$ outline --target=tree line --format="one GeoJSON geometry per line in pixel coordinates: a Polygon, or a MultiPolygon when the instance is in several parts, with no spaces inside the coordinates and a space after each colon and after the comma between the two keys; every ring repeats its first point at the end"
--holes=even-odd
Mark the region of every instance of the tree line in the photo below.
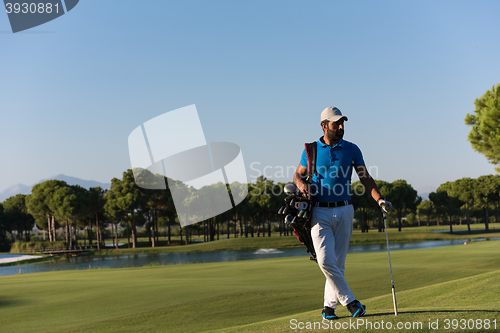
{"type": "MultiPolygon", "coordinates": [[[[76,230],[84,230],[84,242],[99,249],[103,246],[103,234],[106,227],[111,227],[118,248],[118,226],[124,228],[132,248],[137,247],[137,227],[143,227],[149,236],[150,247],[159,245],[159,226],[166,228],[166,245],[172,244],[173,227],[181,235],[181,243],[188,244],[193,233],[203,234],[206,241],[218,239],[221,234],[236,237],[271,236],[271,231],[279,231],[280,235],[290,235],[291,231],[283,224],[272,226],[272,222],[281,219],[276,213],[284,202],[283,183],[277,183],[262,176],[253,183],[248,184],[248,196],[242,203],[222,214],[199,223],[181,228],[172,197],[168,190],[149,190],[137,186],[133,170],[127,170],[121,179],[113,178],[109,191],[98,187],[87,189],[58,180],[49,180],[35,185],[29,195],[18,194],[7,199],[0,205],[0,241],[5,247],[16,238],[30,242],[30,232],[34,224],[46,231],[50,242],[58,241],[56,230],[63,228],[63,239],[70,248],[77,243],[76,230]],[[15,238],[13,231],[18,232],[15,238]]],[[[404,180],[397,180],[391,183],[380,180],[375,180],[382,195],[393,204],[393,210],[387,218],[395,221],[400,232],[406,216],[407,223],[435,220],[449,224],[452,232],[452,225],[464,218],[470,230],[471,217],[483,216],[486,230],[488,231],[489,213],[494,208],[498,214],[500,203],[500,176],[487,175],[477,179],[465,178],[441,184],[437,190],[429,195],[429,200],[422,201],[413,187],[404,180]]],[[[364,190],[359,180],[350,186],[353,202],[356,212],[356,219],[362,232],[369,231],[369,221],[375,221],[379,232],[384,231],[381,211],[375,201],[364,190]]],[[[226,185],[229,192],[231,187],[226,185]]]]}
{"type": "Polygon", "coordinates": [[[494,211],[495,221],[500,221],[500,175],[485,175],[474,179],[466,177],[454,181],[441,184],[436,191],[429,194],[429,200],[424,201],[416,208],[420,217],[426,217],[427,221],[434,217],[438,224],[442,221],[450,225],[450,232],[453,232],[452,224],[456,224],[464,219],[468,227],[468,232],[471,233],[470,225],[471,223],[471,218],[475,218],[476,222],[482,220],[485,225],[485,231],[489,233],[490,213],[494,211]]]}
{"type": "MultiPolygon", "coordinates": [[[[489,224],[491,220],[500,221],[500,175],[485,175],[474,179],[467,177],[441,184],[435,192],[430,192],[428,200],[423,200],[412,187],[403,180],[397,180],[391,183],[375,180],[383,196],[393,203],[393,211],[388,214],[388,220],[396,220],[399,232],[404,224],[418,226],[423,223],[428,224],[442,224],[449,225],[450,232],[453,232],[453,225],[466,223],[468,227],[468,232],[471,233],[470,225],[473,218],[476,223],[481,222],[485,224],[485,232],[489,232],[489,224]]],[[[378,231],[383,231],[382,213],[377,205],[367,193],[361,196],[353,195],[353,202],[356,208],[356,216],[362,232],[368,230],[367,221],[378,221],[378,231]]],[[[360,191],[357,187],[363,186],[359,181],[353,184],[353,192],[360,191]]]]}
{"type": "MultiPolygon", "coordinates": [[[[263,177],[258,178],[256,183],[247,184],[249,195],[241,204],[218,216],[207,219],[201,223],[181,228],[172,197],[169,190],[152,190],[139,187],[136,182],[133,171],[129,169],[123,173],[122,179],[112,178],[109,191],[98,187],[87,189],[58,180],[48,180],[34,186],[30,195],[19,194],[6,199],[0,206],[0,240],[5,247],[17,239],[29,242],[34,224],[47,233],[49,242],[53,243],[59,240],[56,230],[63,229],[63,239],[70,248],[77,244],[76,231],[83,230],[85,234],[84,241],[100,249],[103,245],[103,234],[106,227],[114,232],[115,246],[118,247],[118,226],[124,228],[132,248],[137,247],[137,227],[143,227],[149,236],[151,246],[156,246],[159,242],[159,225],[166,228],[166,244],[171,245],[174,226],[180,234],[182,243],[188,243],[192,232],[203,233],[207,241],[218,239],[220,234],[227,233],[227,237],[247,237],[271,235],[271,221],[277,217],[277,212],[285,197],[282,189],[285,183],[276,183],[263,177]]],[[[291,234],[291,230],[279,225],[280,234],[291,234]]],[[[188,192],[185,200],[197,200],[191,197],[188,192]]],[[[168,184],[166,177],[163,181],[168,184]]]]}

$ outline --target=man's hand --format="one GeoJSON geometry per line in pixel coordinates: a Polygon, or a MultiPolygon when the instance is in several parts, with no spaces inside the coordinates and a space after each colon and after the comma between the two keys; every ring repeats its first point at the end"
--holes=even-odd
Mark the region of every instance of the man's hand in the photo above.
{"type": "Polygon", "coordinates": [[[306,176],[307,172],[307,168],[304,167],[300,164],[299,164],[293,178],[294,182],[300,191],[303,197],[307,197],[307,185],[303,180],[306,176]]]}
{"type": "Polygon", "coordinates": [[[388,201],[383,198],[381,198],[378,200],[378,204],[385,213],[388,213],[392,208],[392,203],[388,201]]]}
{"type": "Polygon", "coordinates": [[[308,192],[307,189],[307,184],[304,182],[300,181],[299,184],[298,188],[300,191],[303,197],[307,197],[308,192]]]}

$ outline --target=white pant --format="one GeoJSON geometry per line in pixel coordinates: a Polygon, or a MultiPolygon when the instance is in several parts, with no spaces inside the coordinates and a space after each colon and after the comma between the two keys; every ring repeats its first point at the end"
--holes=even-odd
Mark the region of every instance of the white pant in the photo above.
{"type": "Polygon", "coordinates": [[[346,256],[352,233],[353,225],[354,209],[352,205],[335,208],[315,207],[313,209],[311,224],[311,234],[319,266],[326,278],[324,298],[324,305],[336,310],[337,302],[339,302],[344,306],[355,300],[354,296],[346,282],[344,274],[346,256]]]}

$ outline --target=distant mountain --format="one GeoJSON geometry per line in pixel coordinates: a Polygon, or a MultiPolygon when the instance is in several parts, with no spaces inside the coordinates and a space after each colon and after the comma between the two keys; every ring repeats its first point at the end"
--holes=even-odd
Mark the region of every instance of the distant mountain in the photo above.
{"type": "Polygon", "coordinates": [[[53,180],[53,179],[65,181],[68,185],[78,185],[87,189],[99,186],[104,189],[109,189],[110,187],[110,183],[103,183],[91,180],[84,180],[74,177],[68,176],[63,174],[59,174],[59,175],[54,176],[47,179],[40,180],[38,183],[45,182],[43,181],[49,180],[53,180]]]}
{"type": "Polygon", "coordinates": [[[421,198],[422,196],[422,200],[429,200],[429,195],[431,192],[435,192],[437,188],[433,186],[425,186],[417,189],[418,194],[421,198]]]}
{"type": "Polygon", "coordinates": [[[33,186],[39,183],[43,182],[47,180],[53,180],[53,179],[65,181],[69,185],[78,185],[82,187],[87,189],[99,186],[104,189],[110,189],[110,183],[101,183],[96,181],[79,179],[79,178],[69,176],[62,174],[60,174],[55,176],[40,180],[40,181],[35,184],[28,186],[21,184],[17,184],[10,187],[0,192],[0,202],[2,202],[6,199],[17,194],[30,194],[33,186]]]}
{"type": "Polygon", "coordinates": [[[21,184],[17,184],[9,187],[1,192],[0,193],[0,202],[2,202],[6,199],[17,194],[30,194],[32,186],[28,186],[21,184]]]}
{"type": "Polygon", "coordinates": [[[422,201],[427,200],[429,200],[429,194],[431,193],[418,193],[418,194],[422,199],[422,201]]]}

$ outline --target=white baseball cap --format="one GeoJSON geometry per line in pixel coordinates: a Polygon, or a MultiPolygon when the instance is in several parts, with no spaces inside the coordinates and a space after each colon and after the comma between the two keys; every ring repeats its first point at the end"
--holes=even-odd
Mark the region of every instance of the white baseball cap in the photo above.
{"type": "Polygon", "coordinates": [[[323,110],[321,114],[321,123],[325,120],[333,121],[334,122],[338,121],[343,118],[347,121],[348,119],[347,117],[342,115],[341,111],[336,107],[328,107],[323,110]]]}

